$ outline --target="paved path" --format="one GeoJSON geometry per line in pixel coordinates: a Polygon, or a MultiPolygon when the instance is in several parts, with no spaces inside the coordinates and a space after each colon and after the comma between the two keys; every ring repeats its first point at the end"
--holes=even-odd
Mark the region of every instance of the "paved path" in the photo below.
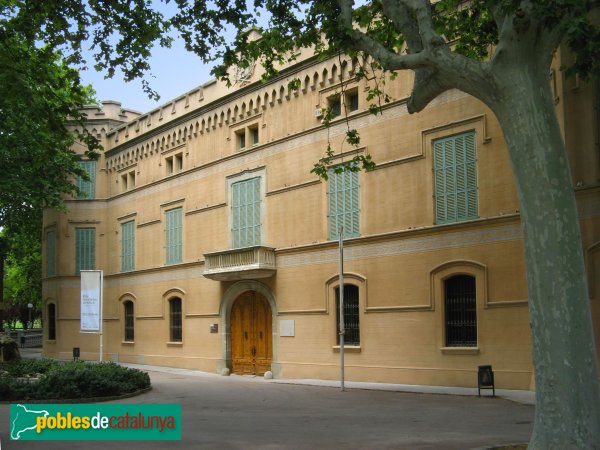
{"type": "Polygon", "coordinates": [[[225,377],[193,371],[148,367],[154,389],[148,393],[116,403],[181,403],[183,419],[183,438],[181,442],[54,442],[48,441],[30,442],[9,441],[7,433],[9,424],[8,405],[0,405],[0,437],[3,450],[18,449],[105,449],[109,447],[115,449],[309,449],[469,449],[483,446],[527,441],[532,430],[533,406],[497,398],[430,394],[422,394],[354,389],[343,392],[333,387],[293,385],[239,376],[225,377]]]}

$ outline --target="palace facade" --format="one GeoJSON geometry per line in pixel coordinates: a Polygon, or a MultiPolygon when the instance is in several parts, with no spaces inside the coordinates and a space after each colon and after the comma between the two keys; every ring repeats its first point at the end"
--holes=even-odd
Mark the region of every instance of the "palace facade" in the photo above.
{"type": "MultiPolygon", "coordinates": [[[[98,161],[82,161],[91,181],[77,180],[84,195],[67,201],[68,212],[46,211],[44,219],[44,356],[70,360],[73,347],[80,347],[82,359],[99,360],[99,336],[80,333],[80,270],[100,269],[104,272],[103,360],[188,368],[217,373],[262,374],[270,370],[275,377],[337,379],[339,375],[339,295],[338,234],[341,225],[344,237],[346,380],[476,387],[478,365],[492,364],[498,388],[533,389],[533,376],[523,242],[515,184],[502,132],[492,112],[479,101],[454,89],[438,97],[421,113],[408,115],[406,107],[413,75],[404,71],[384,85],[391,99],[377,116],[370,113],[366,81],[355,81],[356,62],[345,58],[322,61],[308,55],[267,83],[260,83],[261,67],[238,70],[231,88],[215,79],[143,115],[110,100],[86,109],[90,129],[105,147],[98,161]],[[334,150],[333,168],[359,154],[371,154],[377,165],[374,171],[330,173],[327,182],[311,173],[312,166],[323,156],[329,142],[334,150]],[[347,128],[359,130],[361,142],[358,150],[343,143],[347,128]],[[339,114],[327,129],[322,124],[324,107],[339,114]],[[298,90],[288,88],[289,80],[300,79],[298,90]]],[[[568,149],[578,203],[596,331],[600,323],[600,247],[599,86],[568,79],[556,68],[551,77],[558,113],[568,149]]]]}

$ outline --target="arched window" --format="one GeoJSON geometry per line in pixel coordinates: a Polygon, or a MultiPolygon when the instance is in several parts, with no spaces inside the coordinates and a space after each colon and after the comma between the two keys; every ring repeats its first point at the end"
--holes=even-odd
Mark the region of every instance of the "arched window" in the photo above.
{"type": "Polygon", "coordinates": [[[133,302],[129,300],[124,302],[124,340],[127,342],[134,342],[134,306],[133,302]]]}
{"type": "Polygon", "coordinates": [[[53,303],[49,303],[47,307],[48,335],[48,340],[56,340],[56,305],[53,303]]]}
{"type": "Polygon", "coordinates": [[[170,342],[182,342],[182,303],[181,298],[175,297],[169,300],[170,320],[170,342]]]}
{"type": "Polygon", "coordinates": [[[477,347],[477,342],[476,291],[476,286],[475,277],[468,275],[456,275],[449,278],[444,281],[445,300],[445,338],[447,347],[477,347]]]}
{"type": "MultiPolygon", "coordinates": [[[[359,346],[360,344],[359,308],[359,290],[357,286],[349,284],[344,284],[344,298],[343,313],[345,333],[344,336],[344,341],[346,345],[359,346]]],[[[339,326],[340,322],[339,295],[339,287],[335,287],[336,299],[336,327],[337,343],[339,346],[339,326]]]]}

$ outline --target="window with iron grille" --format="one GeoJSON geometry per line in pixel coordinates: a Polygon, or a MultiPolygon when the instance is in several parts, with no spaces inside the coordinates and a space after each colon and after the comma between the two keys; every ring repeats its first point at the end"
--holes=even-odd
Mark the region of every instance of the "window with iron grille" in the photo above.
{"type": "Polygon", "coordinates": [[[474,131],[433,141],[434,165],[435,205],[436,223],[442,224],[474,219],[478,217],[477,178],[476,163],[476,144],[474,131]]]}
{"type": "Polygon", "coordinates": [[[477,347],[476,290],[475,277],[467,275],[457,275],[444,280],[445,300],[445,323],[446,347],[477,347]]]}
{"type": "Polygon", "coordinates": [[[124,304],[124,340],[128,342],[134,342],[134,305],[132,301],[125,301],[124,304]]]}
{"type": "Polygon", "coordinates": [[[76,274],[79,275],[81,270],[95,270],[95,228],[76,228],[76,274]]]}
{"type": "Polygon", "coordinates": [[[86,173],[89,179],[89,181],[80,176],[78,176],[76,181],[76,185],[80,192],[79,192],[77,197],[81,199],[86,198],[95,198],[96,172],[96,161],[79,161],[79,165],[86,173]]]}
{"type": "Polygon", "coordinates": [[[181,299],[176,297],[169,301],[170,315],[170,342],[182,342],[182,306],[181,299]]]}
{"type": "Polygon", "coordinates": [[[53,302],[47,305],[48,319],[48,340],[56,340],[56,306],[53,302]]]}
{"type": "MultiPolygon", "coordinates": [[[[359,306],[359,290],[357,286],[348,284],[344,284],[344,292],[343,313],[345,333],[344,338],[345,345],[360,346],[359,306]]],[[[335,289],[336,299],[336,326],[337,344],[339,345],[340,306],[339,301],[339,287],[335,289]]]]}

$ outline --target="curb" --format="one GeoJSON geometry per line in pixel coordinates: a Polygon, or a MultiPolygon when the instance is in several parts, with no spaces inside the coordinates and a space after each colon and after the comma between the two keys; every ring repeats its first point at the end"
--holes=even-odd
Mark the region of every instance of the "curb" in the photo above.
{"type": "Polygon", "coordinates": [[[148,392],[152,390],[151,385],[150,387],[136,391],[124,394],[118,396],[96,397],[77,399],[35,399],[0,401],[0,404],[12,404],[16,403],[35,404],[64,404],[91,403],[98,403],[111,401],[124,399],[134,397],[148,392]]]}

